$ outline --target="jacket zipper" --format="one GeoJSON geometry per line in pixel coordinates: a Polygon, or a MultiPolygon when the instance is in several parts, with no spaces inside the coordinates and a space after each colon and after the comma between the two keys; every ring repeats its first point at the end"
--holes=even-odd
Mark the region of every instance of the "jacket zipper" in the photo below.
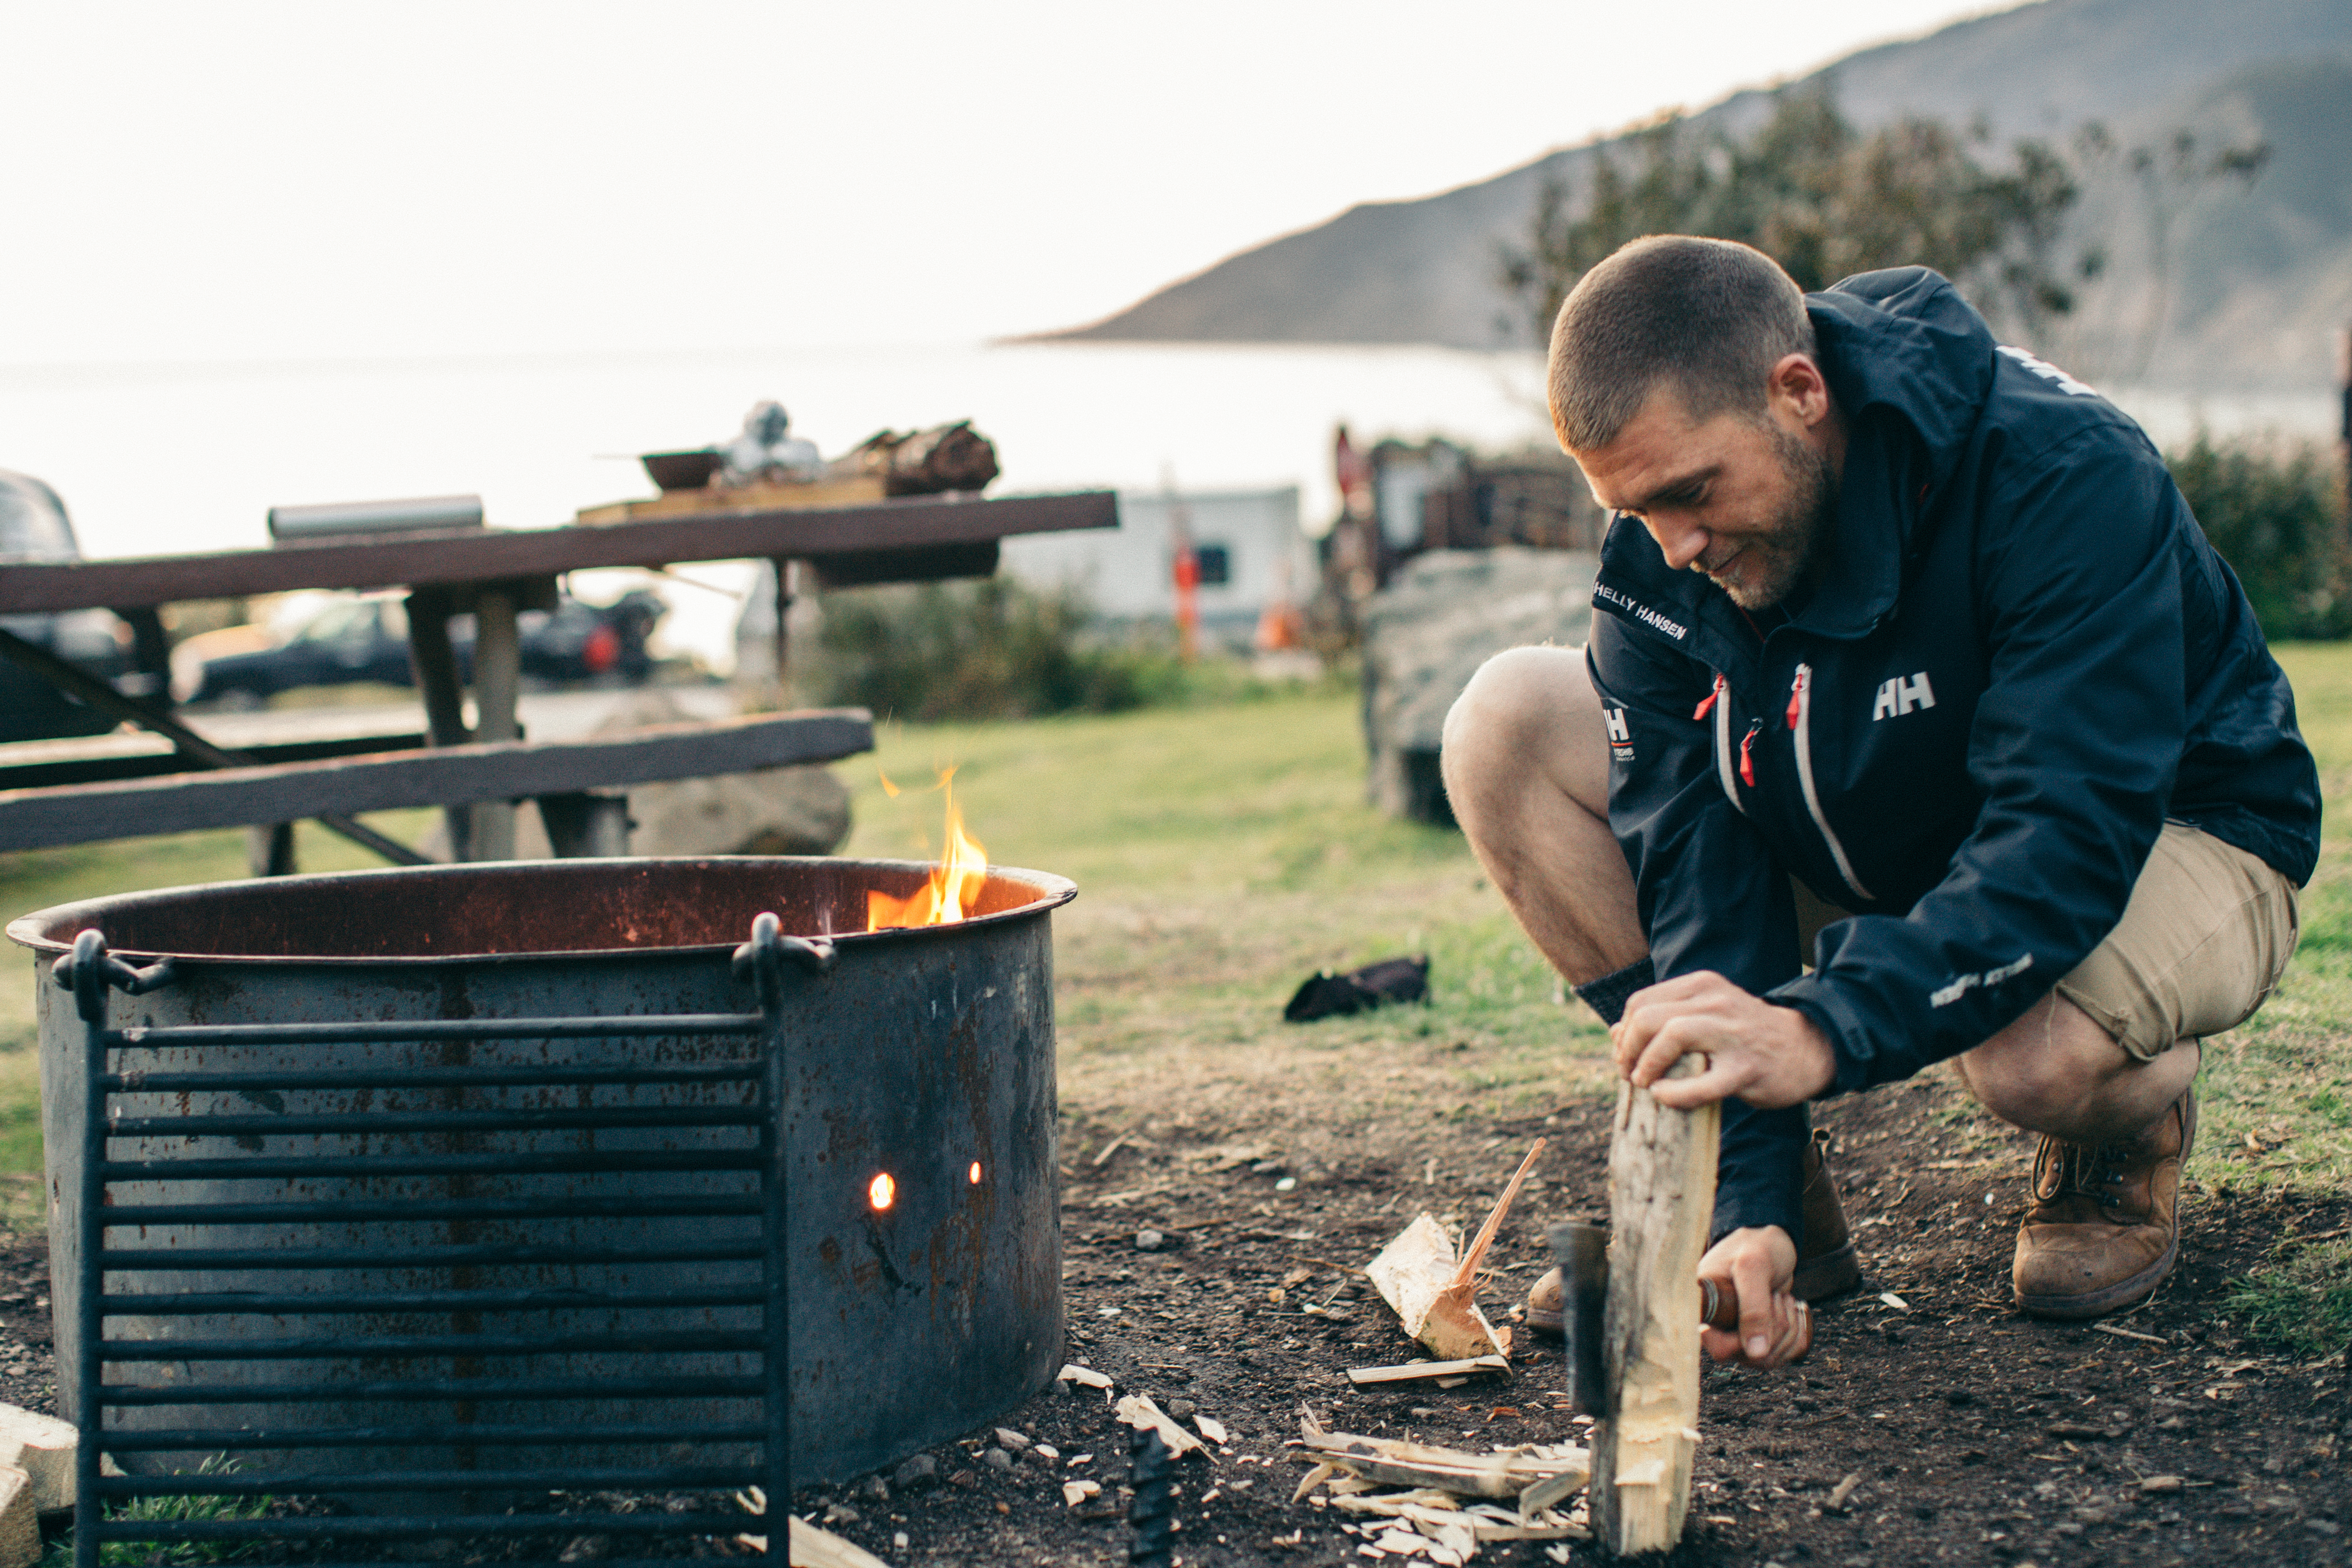
{"type": "Polygon", "coordinates": [[[1822,836],[1847,887],[1864,901],[1876,902],[1874,897],[1860,883],[1842,843],[1825,816],[1817,791],[1810,751],[1810,721],[1811,667],[1801,662],[1796,668],[1790,709],[1797,765],[1802,794],[1811,819],[1822,836]]]}
{"type": "MultiPolygon", "coordinates": [[[[1746,814],[1747,809],[1740,797],[1736,781],[1729,729],[1729,708],[1727,679],[1718,671],[1709,694],[1698,705],[1694,714],[1695,719],[1706,719],[1711,709],[1715,721],[1715,748],[1719,780],[1725,793],[1736,808],[1746,814]]],[[[1747,757],[1747,742],[1742,743],[1739,768],[1753,784],[1752,765],[1747,757]]]]}

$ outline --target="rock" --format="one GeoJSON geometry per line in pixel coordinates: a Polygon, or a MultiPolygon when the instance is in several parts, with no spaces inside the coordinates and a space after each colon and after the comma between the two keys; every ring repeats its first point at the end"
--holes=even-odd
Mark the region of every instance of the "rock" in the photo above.
{"type": "Polygon", "coordinates": [[[993,1431],[1000,1446],[1010,1451],[1017,1453],[1026,1450],[1031,1447],[1031,1439],[1024,1434],[1013,1429],[1000,1427],[993,1431]]]}
{"type": "Polygon", "coordinates": [[[1146,1252],[1157,1252],[1167,1248],[1170,1244],[1167,1237],[1159,1230],[1147,1228],[1139,1231],[1134,1237],[1134,1245],[1137,1250],[1146,1252]]]}
{"type": "Polygon", "coordinates": [[[939,1462],[929,1454],[916,1454],[902,1463],[893,1474],[891,1484],[900,1491],[917,1490],[936,1484],[940,1478],[939,1462]]]}
{"type": "Polygon", "coordinates": [[[1180,1399],[1171,1400],[1167,1408],[1167,1413],[1172,1417],[1178,1419],[1190,1418],[1197,1414],[1197,1405],[1190,1399],[1180,1399]]]}
{"type": "Polygon", "coordinates": [[[852,1496],[877,1506],[887,1506],[891,1497],[889,1483],[877,1473],[867,1476],[855,1485],[852,1496]]]}
{"type": "Polygon", "coordinates": [[[1002,1447],[991,1447],[982,1451],[980,1457],[982,1463],[989,1468],[1003,1473],[1010,1473],[1015,1466],[1011,1454],[1002,1447]]]}
{"type": "Polygon", "coordinates": [[[78,1429],[68,1422],[11,1405],[0,1405],[0,1465],[24,1470],[32,1482],[32,1506],[41,1514],[70,1510],[75,1504],[78,1429]]]}
{"type": "Polygon", "coordinates": [[[1597,557],[1587,552],[1500,547],[1484,551],[1431,551],[1412,559],[1365,606],[1362,656],[1363,714],[1370,764],[1368,792],[1372,804],[1391,815],[1442,825],[1453,824],[1437,768],[1444,716],[1481,663],[1507,648],[1537,644],[1580,645],[1588,634],[1597,557]]]}
{"type": "MultiPolygon", "coordinates": [[[[650,856],[829,854],[846,838],[850,826],[848,794],[823,765],[809,765],[638,785],[629,791],[632,854],[650,856]]],[[[693,721],[693,716],[666,692],[650,688],[633,694],[597,726],[597,734],[616,734],[664,724],[693,721]]]]}

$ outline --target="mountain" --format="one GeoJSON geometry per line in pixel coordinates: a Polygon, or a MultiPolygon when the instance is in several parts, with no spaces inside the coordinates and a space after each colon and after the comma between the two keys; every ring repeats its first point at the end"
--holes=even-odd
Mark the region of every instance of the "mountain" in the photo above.
{"type": "MultiPolygon", "coordinates": [[[[2188,201],[2154,200],[2120,157],[2086,176],[2074,237],[2110,251],[2109,271],[2063,335],[2085,370],[2204,384],[2307,384],[2326,374],[2328,331],[2352,317],[2352,0],[2042,0],[1848,56],[1794,86],[1832,83],[1843,111],[1865,129],[1909,113],[1965,124],[1980,120],[1999,137],[2063,137],[2092,119],[2107,122],[2126,147],[2162,141],[2184,126],[2211,147],[2223,138],[2267,140],[2273,157],[2252,189],[2210,186],[2188,201]]],[[[1225,259],[1099,322],[1047,336],[1064,340],[1423,342],[1476,349],[1531,342],[1524,311],[1497,281],[1501,249],[1521,243],[1538,193],[1550,179],[1580,190],[1603,142],[1556,152],[1489,179],[1419,200],[1369,204],[1225,259]]],[[[1693,117],[1698,124],[1744,132],[1769,112],[1769,93],[1741,91],[1693,117]]]]}

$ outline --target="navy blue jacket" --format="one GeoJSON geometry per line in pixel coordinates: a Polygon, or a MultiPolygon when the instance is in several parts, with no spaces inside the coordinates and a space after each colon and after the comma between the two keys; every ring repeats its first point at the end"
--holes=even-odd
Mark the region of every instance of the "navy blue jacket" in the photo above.
{"type": "MultiPolygon", "coordinates": [[[[1822,364],[1849,432],[1832,542],[1813,585],[1787,617],[1750,618],[1700,573],[1671,570],[1638,520],[1617,517],[1604,540],[1588,659],[1613,742],[1609,816],[1633,871],[1659,978],[1709,969],[1817,1023],[1835,1050],[1834,1094],[1895,1080],[1982,1043],[2050,990],[2113,930],[2165,820],[2189,822],[2305,883],[2318,854],[2316,768],[2295,727],[2292,695],[2234,575],[2210,546],[2153,446],[2133,422],[2080,382],[1995,339],[1939,274],[1913,268],[1859,275],[1807,300],[1822,364]],[[1790,875],[1857,917],[1829,925],[1801,973],[1790,875]]],[[[1796,1236],[1803,1107],[1767,1112],[1727,1102],[1714,1230],[1777,1223],[1796,1236]]]]}

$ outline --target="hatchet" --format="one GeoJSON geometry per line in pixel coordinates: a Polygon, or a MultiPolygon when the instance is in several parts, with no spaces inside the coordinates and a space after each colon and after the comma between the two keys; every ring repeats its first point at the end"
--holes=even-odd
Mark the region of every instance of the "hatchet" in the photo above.
{"type": "MultiPolygon", "coordinates": [[[[1549,1226],[1545,1237],[1562,1275],[1562,1306],[1571,1401],[1577,1411],[1602,1418],[1613,1415],[1612,1391],[1607,1388],[1603,1343],[1609,1281],[1609,1228],[1597,1223],[1571,1221],[1549,1226]]],[[[1719,1330],[1737,1331],[1740,1317],[1736,1292],[1709,1279],[1696,1280],[1700,1321],[1719,1330]]],[[[1799,1356],[1809,1350],[1811,1331],[1811,1313],[1801,1314],[1799,1356]]]]}

